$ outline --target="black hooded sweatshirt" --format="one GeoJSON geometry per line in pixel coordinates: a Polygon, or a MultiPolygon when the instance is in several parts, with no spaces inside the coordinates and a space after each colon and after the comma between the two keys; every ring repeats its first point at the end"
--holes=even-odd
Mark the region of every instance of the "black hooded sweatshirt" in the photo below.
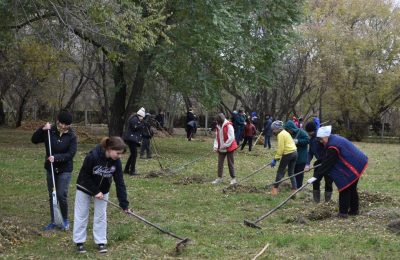
{"type": "Polygon", "coordinates": [[[78,176],[77,183],[93,193],[91,195],[86,191],[77,187],[77,189],[88,194],[93,196],[101,192],[106,195],[109,192],[112,181],[114,178],[119,205],[122,209],[128,209],[129,203],[127,199],[126,187],[124,182],[122,170],[122,165],[120,159],[114,160],[110,158],[106,158],[105,151],[100,145],[98,145],[88,153],[84,161],[78,176]]]}

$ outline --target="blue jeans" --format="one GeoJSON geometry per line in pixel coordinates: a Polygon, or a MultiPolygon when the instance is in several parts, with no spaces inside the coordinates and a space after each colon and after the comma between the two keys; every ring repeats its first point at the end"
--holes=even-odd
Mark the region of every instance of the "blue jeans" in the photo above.
{"type": "Polygon", "coordinates": [[[264,148],[266,148],[268,146],[269,149],[271,149],[271,142],[270,140],[271,136],[269,135],[265,135],[264,138],[264,148]]]}
{"type": "MultiPolygon", "coordinates": [[[[62,173],[54,174],[56,188],[56,192],[57,198],[60,208],[61,213],[64,220],[68,219],[68,199],[67,201],[68,194],[68,190],[71,178],[71,172],[64,172],[62,173]]],[[[54,223],[54,216],[52,200],[53,184],[51,171],[47,171],[47,184],[49,195],[49,199],[51,218],[51,222],[54,223]]]]}

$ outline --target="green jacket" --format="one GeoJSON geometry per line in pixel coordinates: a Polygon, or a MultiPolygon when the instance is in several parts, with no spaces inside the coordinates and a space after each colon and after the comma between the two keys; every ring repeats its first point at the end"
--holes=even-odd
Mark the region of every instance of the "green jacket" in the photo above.
{"type": "Polygon", "coordinates": [[[309,137],[307,133],[303,130],[297,127],[293,121],[289,120],[285,123],[284,128],[285,130],[290,131],[291,134],[293,138],[298,140],[298,143],[296,144],[297,148],[298,157],[296,163],[297,164],[303,164],[307,163],[308,151],[309,137]]]}

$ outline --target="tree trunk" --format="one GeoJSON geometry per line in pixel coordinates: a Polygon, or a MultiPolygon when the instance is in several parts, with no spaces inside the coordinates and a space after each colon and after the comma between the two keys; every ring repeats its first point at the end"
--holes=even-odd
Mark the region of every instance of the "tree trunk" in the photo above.
{"type": "Polygon", "coordinates": [[[16,121],[15,126],[17,128],[21,126],[22,121],[25,107],[27,103],[31,90],[30,89],[26,91],[24,95],[22,95],[20,104],[19,104],[18,108],[16,121]]]}
{"type": "Polygon", "coordinates": [[[136,74],[129,99],[126,109],[125,114],[125,119],[129,118],[130,115],[134,112],[141,107],[139,103],[141,99],[144,87],[145,79],[145,77],[152,61],[152,55],[147,52],[142,52],[139,58],[136,74]]]}
{"type": "Polygon", "coordinates": [[[110,110],[111,114],[109,126],[109,136],[122,136],[124,123],[125,107],[126,92],[127,86],[124,76],[124,62],[113,63],[113,74],[115,93],[113,101],[110,110]]]}
{"type": "Polygon", "coordinates": [[[5,125],[5,115],[3,103],[0,99],[0,126],[5,125]]]}

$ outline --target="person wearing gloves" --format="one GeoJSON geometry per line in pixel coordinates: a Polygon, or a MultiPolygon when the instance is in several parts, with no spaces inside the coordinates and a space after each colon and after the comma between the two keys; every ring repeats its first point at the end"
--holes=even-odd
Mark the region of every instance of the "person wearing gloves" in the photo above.
{"type": "Polygon", "coordinates": [[[225,157],[227,157],[229,173],[232,178],[230,184],[233,185],[237,183],[235,176],[234,165],[234,152],[238,147],[237,142],[236,144],[234,129],[231,122],[226,119],[223,113],[219,113],[215,118],[217,123],[216,130],[216,136],[214,142],[214,151],[218,153],[218,178],[213,181],[212,184],[218,184],[222,182],[223,172],[223,168],[225,157]]]}
{"type": "Polygon", "coordinates": [[[368,157],[352,143],[345,138],[338,135],[331,134],[332,126],[325,126],[318,129],[317,133],[317,137],[321,143],[326,147],[326,156],[317,172],[318,177],[320,176],[329,175],[337,187],[339,192],[339,212],[337,216],[341,218],[346,218],[350,215],[359,215],[359,200],[357,186],[359,179],[366,169],[368,165],[368,157]]]}
{"type": "Polygon", "coordinates": [[[112,179],[115,183],[117,196],[120,206],[125,212],[129,211],[129,203],[127,199],[126,187],[123,179],[122,166],[120,159],[122,155],[126,150],[127,146],[121,138],[116,136],[103,138],[100,144],[95,147],[85,158],[77,180],[77,188],[75,201],[73,233],[73,242],[76,243],[78,253],[86,253],[85,244],[87,235],[87,227],[89,216],[90,203],[93,196],[94,198],[93,238],[98,247],[98,253],[107,253],[107,212],[107,202],[102,199],[108,200],[112,179]]]}
{"type": "Polygon", "coordinates": [[[53,185],[51,166],[50,164],[53,163],[54,174],[57,200],[58,200],[63,221],[61,228],[63,230],[69,230],[68,207],[68,189],[73,169],[73,157],[75,156],[77,149],[77,138],[75,132],[71,127],[72,121],[72,115],[67,111],[61,111],[57,117],[57,125],[51,125],[48,121],[46,124],[35,131],[31,139],[32,143],[36,144],[41,143],[45,143],[46,155],[46,160],[44,165],[47,175],[47,185],[49,196],[51,222],[43,230],[51,230],[57,227],[54,216],[52,199],[53,185]],[[50,157],[49,142],[49,134],[50,136],[51,150],[52,154],[50,157]]]}
{"type": "MultiPolygon", "coordinates": [[[[293,138],[295,145],[296,143],[298,157],[297,158],[295,166],[294,173],[295,174],[299,173],[303,171],[307,162],[307,152],[308,148],[309,140],[308,134],[302,129],[298,127],[297,126],[292,120],[288,120],[285,125],[284,128],[287,132],[288,131],[293,138]]],[[[303,183],[304,173],[302,173],[295,176],[296,179],[297,189],[301,187],[303,183]]]]}
{"type": "Polygon", "coordinates": [[[137,148],[141,146],[142,140],[142,136],[145,126],[143,120],[145,116],[145,110],[143,107],[129,118],[128,122],[127,129],[124,134],[124,140],[129,147],[130,155],[125,166],[124,173],[129,173],[129,175],[134,176],[138,175],[136,168],[137,154],[138,156],[137,148]]]}
{"type": "MultiPolygon", "coordinates": [[[[324,156],[325,150],[323,145],[318,141],[316,136],[317,130],[317,125],[312,120],[305,125],[305,129],[308,134],[310,138],[310,142],[309,146],[307,162],[305,166],[304,171],[308,172],[310,169],[310,165],[313,157],[317,158],[313,165],[315,166],[321,164],[324,156]]],[[[321,193],[320,189],[320,185],[322,178],[324,178],[325,184],[325,202],[329,202],[331,199],[333,190],[332,185],[333,181],[328,177],[330,176],[326,175],[324,176],[320,176],[313,184],[313,199],[315,203],[320,203],[320,197],[321,193]]],[[[315,167],[313,177],[317,177],[317,172],[318,168],[315,167]]]]}
{"type": "MultiPolygon", "coordinates": [[[[289,133],[283,128],[283,121],[274,121],[271,126],[273,132],[277,137],[277,149],[274,158],[270,164],[273,168],[279,160],[280,161],[276,176],[276,182],[280,181],[284,177],[286,166],[288,169],[288,175],[291,176],[293,175],[297,158],[297,148],[293,139],[289,133]]],[[[297,189],[296,179],[293,177],[289,179],[291,180],[292,191],[295,192],[297,189]]],[[[271,195],[278,195],[278,190],[279,184],[274,184],[274,185],[271,191],[271,195]]]]}

